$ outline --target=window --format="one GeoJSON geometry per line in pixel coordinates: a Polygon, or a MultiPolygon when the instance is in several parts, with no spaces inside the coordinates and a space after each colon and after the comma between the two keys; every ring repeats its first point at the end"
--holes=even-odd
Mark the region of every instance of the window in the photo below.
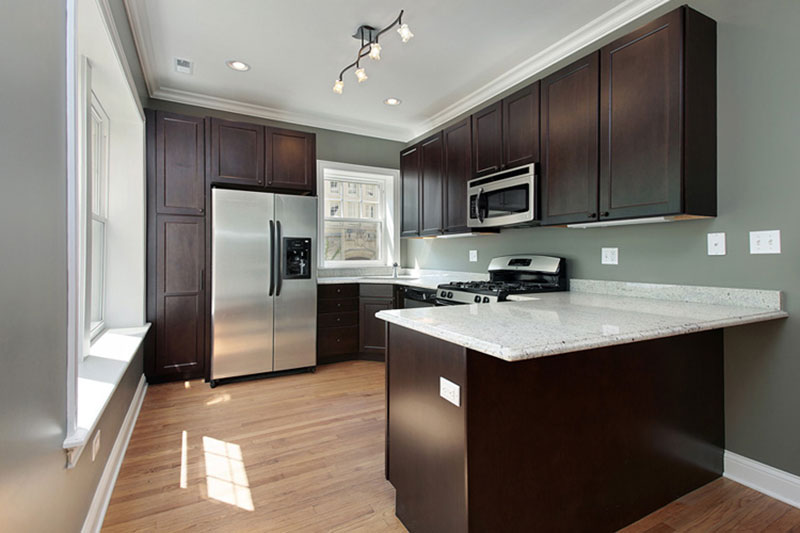
{"type": "Polygon", "coordinates": [[[394,187],[397,182],[395,170],[325,162],[320,162],[321,183],[319,188],[321,192],[320,245],[321,267],[386,266],[397,260],[394,244],[398,241],[393,216],[396,211],[394,204],[394,187]]]}
{"type": "Polygon", "coordinates": [[[93,338],[103,330],[104,316],[107,227],[109,150],[109,121],[108,116],[94,93],[92,91],[87,120],[87,180],[87,203],[91,208],[89,215],[91,221],[88,240],[86,264],[88,268],[87,277],[87,288],[89,292],[87,296],[88,308],[86,315],[90,337],[93,338]]]}

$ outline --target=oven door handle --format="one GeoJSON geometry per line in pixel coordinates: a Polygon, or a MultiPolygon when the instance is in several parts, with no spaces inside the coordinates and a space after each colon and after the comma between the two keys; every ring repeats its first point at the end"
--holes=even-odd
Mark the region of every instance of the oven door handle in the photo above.
{"type": "Polygon", "coordinates": [[[483,223],[484,219],[484,215],[480,204],[480,199],[484,189],[482,187],[480,188],[479,188],[475,203],[477,215],[480,223],[483,223]]]}

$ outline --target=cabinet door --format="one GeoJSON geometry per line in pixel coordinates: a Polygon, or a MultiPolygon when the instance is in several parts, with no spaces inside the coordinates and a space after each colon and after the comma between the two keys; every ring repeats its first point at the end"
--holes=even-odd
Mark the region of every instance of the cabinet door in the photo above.
{"type": "Polygon", "coordinates": [[[316,167],[315,134],[269,127],[266,131],[266,170],[267,186],[273,188],[294,190],[307,193],[312,195],[316,194],[316,167]]]}
{"type": "Polygon", "coordinates": [[[681,10],[676,10],[601,49],[601,95],[600,204],[601,219],[629,218],[679,213],[681,209],[681,101],[682,79],[681,73],[682,23],[681,10]]]}
{"type": "Polygon", "coordinates": [[[421,222],[420,235],[435,235],[442,233],[443,221],[443,174],[444,166],[443,137],[441,132],[420,143],[421,157],[421,222]]]}
{"type": "Polygon", "coordinates": [[[265,144],[264,139],[264,127],[257,124],[234,122],[211,118],[211,173],[210,178],[212,183],[222,183],[262,188],[265,184],[264,175],[265,166],[264,161],[265,144]]]}
{"type": "Polygon", "coordinates": [[[471,122],[468,118],[444,130],[444,148],[445,152],[444,161],[444,225],[443,229],[445,233],[461,233],[470,231],[467,225],[467,184],[471,176],[471,122]]]}
{"type": "Polygon", "coordinates": [[[418,144],[400,153],[400,164],[402,208],[401,236],[419,236],[420,212],[420,149],[418,144]]]}
{"type": "Polygon", "coordinates": [[[599,53],[594,53],[543,79],[541,83],[542,117],[542,224],[562,224],[597,220],[598,154],[598,94],[599,72],[598,65],[599,53]]]}
{"type": "Polygon", "coordinates": [[[383,310],[389,310],[393,308],[393,303],[392,299],[382,298],[361,298],[359,306],[360,325],[359,330],[360,334],[359,351],[363,354],[369,354],[378,355],[384,358],[386,349],[385,336],[385,322],[375,317],[376,313],[383,310]]]}
{"type": "Polygon", "coordinates": [[[205,248],[204,231],[205,221],[203,217],[159,215],[156,221],[157,230],[156,241],[156,351],[151,371],[156,379],[194,378],[203,376],[205,359],[205,277],[204,270],[205,248]]]}
{"type": "Polygon", "coordinates": [[[502,165],[502,102],[500,101],[472,115],[473,155],[473,174],[477,176],[488,174],[500,170],[502,165]]]}
{"type": "Polygon", "coordinates": [[[156,158],[155,162],[156,190],[156,212],[160,214],[176,214],[203,215],[205,206],[204,119],[162,112],[155,113],[156,127],[156,158]]]}
{"type": "Polygon", "coordinates": [[[539,118],[539,81],[507,97],[502,100],[503,132],[503,168],[511,168],[539,161],[539,135],[540,131],[539,118]]]}

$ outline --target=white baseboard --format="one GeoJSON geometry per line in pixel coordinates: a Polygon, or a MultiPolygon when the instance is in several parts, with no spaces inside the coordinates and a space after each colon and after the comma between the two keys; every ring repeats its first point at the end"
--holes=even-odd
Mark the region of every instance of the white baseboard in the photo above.
{"type": "Polygon", "coordinates": [[[764,494],[796,507],[800,508],[800,477],[726,450],[724,454],[724,477],[730,479],[764,494]]]}
{"type": "Polygon", "coordinates": [[[100,531],[120,468],[144,398],[146,393],[147,385],[145,376],[142,375],[107,461],[97,487],[88,512],[82,528],[82,533],[95,533],[100,531]]]}

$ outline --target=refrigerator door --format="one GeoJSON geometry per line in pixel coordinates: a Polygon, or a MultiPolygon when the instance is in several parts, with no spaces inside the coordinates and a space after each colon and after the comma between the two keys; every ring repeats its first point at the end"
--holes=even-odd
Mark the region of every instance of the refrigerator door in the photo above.
{"type": "Polygon", "coordinates": [[[212,346],[211,379],[217,379],[273,371],[273,298],[269,291],[273,265],[271,253],[274,241],[271,237],[274,211],[274,194],[228,190],[214,188],[212,192],[212,302],[211,310],[212,328],[212,346]]]}
{"type": "Polygon", "coordinates": [[[275,371],[316,366],[316,356],[317,274],[316,270],[317,208],[317,199],[313,197],[281,195],[275,195],[275,222],[278,229],[280,246],[278,261],[280,265],[275,298],[274,367],[275,371]]]}

